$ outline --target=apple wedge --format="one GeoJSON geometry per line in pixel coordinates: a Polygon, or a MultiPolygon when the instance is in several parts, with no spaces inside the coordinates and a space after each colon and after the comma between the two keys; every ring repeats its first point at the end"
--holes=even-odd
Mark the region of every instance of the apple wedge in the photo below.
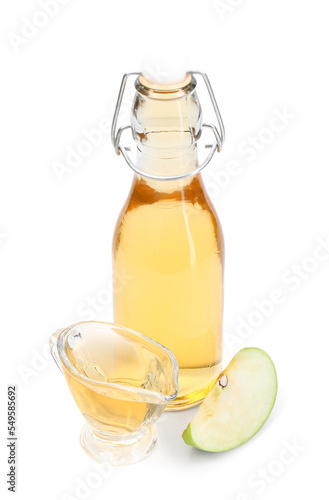
{"type": "Polygon", "coordinates": [[[246,348],[239,351],[231,361],[227,368],[223,371],[215,385],[200,406],[199,410],[183,433],[185,443],[200,449],[211,452],[220,452],[232,449],[248,441],[263,425],[270,414],[275,402],[277,391],[277,379],[275,367],[271,359],[263,350],[256,348],[246,348]]]}

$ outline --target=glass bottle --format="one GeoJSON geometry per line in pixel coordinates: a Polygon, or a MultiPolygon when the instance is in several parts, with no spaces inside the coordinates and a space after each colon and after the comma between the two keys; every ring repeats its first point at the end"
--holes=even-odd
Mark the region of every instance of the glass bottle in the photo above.
{"type": "MultiPolygon", "coordinates": [[[[197,81],[194,74],[187,73],[185,79],[178,84],[153,84],[140,74],[135,83],[136,91],[132,107],[131,128],[137,147],[135,164],[130,160],[127,152],[120,144],[121,134],[127,127],[120,129],[116,138],[114,125],[113,138],[117,148],[125,157],[135,173],[131,189],[116,226],[113,243],[113,276],[129,276],[124,285],[114,292],[114,321],[150,337],[169,349],[175,354],[179,367],[179,396],[167,407],[172,410],[187,408],[200,403],[212,387],[221,371],[222,353],[223,281],[224,246],[222,231],[217,215],[206,191],[199,171],[209,161],[199,164],[197,143],[202,131],[202,111],[196,92],[197,81]]],[[[209,158],[219,146],[219,139],[223,139],[224,129],[221,138],[215,126],[211,126],[218,140],[212,148],[209,158]]]]}

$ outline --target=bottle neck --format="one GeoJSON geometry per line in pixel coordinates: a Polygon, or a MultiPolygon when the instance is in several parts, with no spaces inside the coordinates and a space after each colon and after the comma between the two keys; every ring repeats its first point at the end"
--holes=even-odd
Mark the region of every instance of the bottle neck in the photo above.
{"type": "Polygon", "coordinates": [[[191,147],[167,151],[165,150],[152,149],[151,152],[148,148],[144,147],[138,149],[136,161],[139,170],[150,176],[160,177],[171,176],[178,176],[191,173],[191,175],[183,179],[165,180],[151,179],[147,177],[142,177],[148,184],[153,186],[156,182],[157,186],[161,185],[166,186],[166,190],[170,186],[186,185],[189,184],[194,174],[192,174],[198,166],[197,146],[194,143],[191,147]]]}
{"type": "Polygon", "coordinates": [[[151,179],[147,177],[139,177],[146,183],[152,187],[156,186],[157,190],[165,191],[189,184],[194,175],[183,179],[167,180],[160,178],[173,176],[175,177],[194,172],[198,165],[197,146],[197,141],[201,134],[202,112],[195,90],[195,80],[189,76],[187,82],[183,82],[183,86],[176,89],[170,89],[166,87],[155,89],[145,86],[139,79],[136,83],[136,92],[132,110],[131,120],[133,135],[137,145],[137,156],[136,160],[139,171],[145,172],[145,176],[153,176],[158,179],[151,179]]]}

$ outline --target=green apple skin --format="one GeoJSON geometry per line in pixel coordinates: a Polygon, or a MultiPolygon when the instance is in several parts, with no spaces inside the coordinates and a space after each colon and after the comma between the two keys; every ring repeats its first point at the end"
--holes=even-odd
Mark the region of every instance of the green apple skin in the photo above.
{"type": "Polygon", "coordinates": [[[218,379],[220,381],[223,375],[227,376],[228,382],[226,387],[222,387],[217,381],[201,405],[198,412],[183,433],[183,438],[186,444],[208,452],[220,452],[229,450],[243,444],[256,434],[264,424],[272,411],[277,396],[277,375],[273,362],[266,352],[257,348],[245,348],[237,353],[218,379]]]}

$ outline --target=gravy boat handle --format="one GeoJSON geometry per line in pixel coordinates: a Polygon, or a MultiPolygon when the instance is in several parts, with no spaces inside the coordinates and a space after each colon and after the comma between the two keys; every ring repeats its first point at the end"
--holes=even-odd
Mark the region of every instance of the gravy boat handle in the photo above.
{"type": "Polygon", "coordinates": [[[61,365],[60,358],[58,353],[57,342],[60,335],[65,329],[60,329],[51,335],[51,336],[49,340],[49,345],[51,354],[56,364],[60,370],[63,375],[63,370],[61,365]]]}

